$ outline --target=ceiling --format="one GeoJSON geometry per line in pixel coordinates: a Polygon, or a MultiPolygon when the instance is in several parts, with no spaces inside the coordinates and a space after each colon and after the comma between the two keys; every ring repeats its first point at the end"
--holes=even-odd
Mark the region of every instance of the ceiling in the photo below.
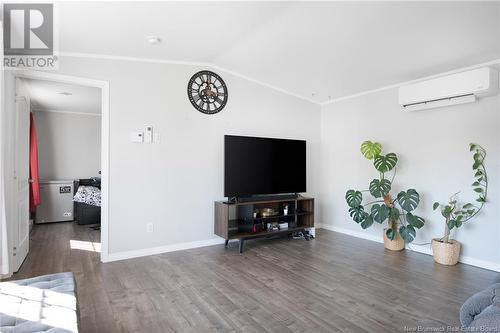
{"type": "Polygon", "coordinates": [[[30,79],[23,79],[23,82],[29,95],[32,108],[38,111],[46,111],[72,113],[87,114],[101,114],[101,90],[97,88],[55,82],[42,80],[30,79]]]}
{"type": "Polygon", "coordinates": [[[500,2],[459,1],[455,2],[204,2],[59,2],[60,51],[67,52],[139,57],[210,64],[226,70],[235,72],[319,103],[360,92],[440,73],[500,58],[500,2]],[[149,45],[146,41],[147,35],[158,35],[163,41],[157,45],[149,45]]]}

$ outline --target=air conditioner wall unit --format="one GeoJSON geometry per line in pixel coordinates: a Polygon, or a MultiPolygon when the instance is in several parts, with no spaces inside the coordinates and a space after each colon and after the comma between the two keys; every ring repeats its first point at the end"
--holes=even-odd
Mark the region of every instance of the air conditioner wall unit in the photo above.
{"type": "Polygon", "coordinates": [[[399,103],[404,111],[413,111],[427,109],[459,104],[472,102],[476,101],[477,97],[494,95],[498,93],[498,73],[494,68],[485,67],[477,69],[450,75],[403,86],[399,87],[399,103]]]}

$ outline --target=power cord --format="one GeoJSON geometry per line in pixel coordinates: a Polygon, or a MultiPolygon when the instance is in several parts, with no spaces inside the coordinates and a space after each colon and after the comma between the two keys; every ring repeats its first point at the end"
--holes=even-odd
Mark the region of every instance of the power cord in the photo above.
{"type": "MultiPolygon", "coordinates": [[[[427,243],[412,243],[413,245],[422,246],[429,245],[429,247],[430,249],[431,247],[430,245],[433,244],[429,242],[427,243]]],[[[407,244],[408,248],[413,251],[416,252],[411,246],[410,244],[407,244]]]]}
{"type": "Polygon", "coordinates": [[[431,243],[432,242],[429,242],[425,243],[412,243],[410,244],[421,246],[426,245],[430,245],[431,243]]]}

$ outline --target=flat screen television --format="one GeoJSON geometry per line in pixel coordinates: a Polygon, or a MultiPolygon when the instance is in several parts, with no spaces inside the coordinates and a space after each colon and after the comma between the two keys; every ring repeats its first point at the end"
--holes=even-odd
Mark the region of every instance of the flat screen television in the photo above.
{"type": "Polygon", "coordinates": [[[279,139],[271,138],[225,135],[224,153],[225,157],[224,182],[224,192],[226,197],[246,197],[257,195],[284,194],[306,192],[306,141],[302,140],[279,139]]]}

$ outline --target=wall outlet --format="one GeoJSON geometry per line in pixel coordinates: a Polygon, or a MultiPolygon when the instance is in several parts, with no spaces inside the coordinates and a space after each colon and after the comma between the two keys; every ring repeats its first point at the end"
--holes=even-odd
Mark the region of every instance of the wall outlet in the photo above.
{"type": "Polygon", "coordinates": [[[149,233],[152,233],[154,229],[153,223],[147,223],[146,227],[146,231],[149,233]]]}

